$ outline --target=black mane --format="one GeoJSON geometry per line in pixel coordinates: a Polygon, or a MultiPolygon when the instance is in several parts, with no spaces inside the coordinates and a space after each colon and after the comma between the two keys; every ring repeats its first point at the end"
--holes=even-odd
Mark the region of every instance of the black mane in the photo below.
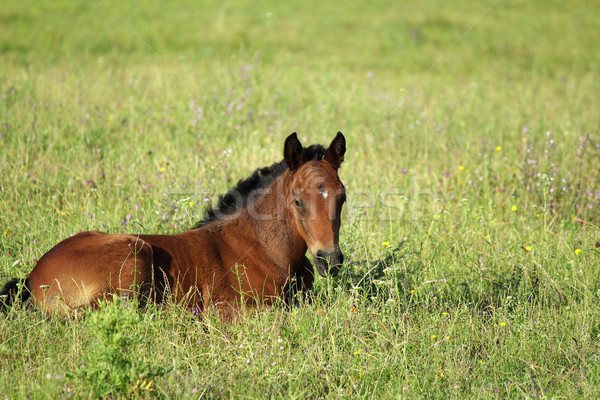
{"type": "MultiPolygon", "coordinates": [[[[224,195],[219,196],[216,209],[209,205],[202,220],[198,221],[192,228],[197,229],[220,219],[224,216],[233,214],[246,207],[249,203],[249,197],[252,192],[258,189],[263,189],[267,187],[288,169],[287,163],[283,160],[269,166],[256,169],[248,178],[239,180],[237,184],[224,195]],[[243,204],[237,204],[241,200],[243,204]]],[[[313,160],[320,160],[324,157],[326,150],[322,145],[316,144],[304,149],[304,160],[308,161],[313,160]]]]}

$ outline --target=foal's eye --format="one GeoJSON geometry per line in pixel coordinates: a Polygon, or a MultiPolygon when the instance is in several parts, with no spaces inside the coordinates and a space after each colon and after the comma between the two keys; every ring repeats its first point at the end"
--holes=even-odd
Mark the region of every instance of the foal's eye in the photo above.
{"type": "Polygon", "coordinates": [[[296,199],[294,199],[295,204],[298,208],[302,208],[302,202],[300,200],[296,199]]]}

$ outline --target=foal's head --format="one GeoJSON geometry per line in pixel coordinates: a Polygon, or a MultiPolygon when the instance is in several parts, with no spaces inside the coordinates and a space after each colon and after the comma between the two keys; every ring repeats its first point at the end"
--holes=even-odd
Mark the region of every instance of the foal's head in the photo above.
{"type": "Polygon", "coordinates": [[[343,133],[339,132],[326,151],[322,160],[313,160],[307,161],[303,159],[303,148],[297,137],[296,133],[291,134],[285,141],[284,150],[284,159],[289,168],[291,176],[291,182],[286,191],[285,200],[285,205],[292,213],[298,231],[306,243],[308,248],[312,254],[317,269],[320,275],[325,277],[327,273],[334,276],[338,273],[343,261],[343,255],[339,246],[340,213],[346,198],[344,184],[339,180],[338,169],[343,161],[346,148],[345,139],[343,133]]]}

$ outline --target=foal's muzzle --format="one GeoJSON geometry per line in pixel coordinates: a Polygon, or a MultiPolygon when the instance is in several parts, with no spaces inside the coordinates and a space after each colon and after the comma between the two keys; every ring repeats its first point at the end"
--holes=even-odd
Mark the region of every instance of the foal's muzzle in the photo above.
{"type": "Polygon", "coordinates": [[[313,258],[316,268],[320,275],[324,277],[328,274],[333,277],[336,276],[340,269],[344,259],[343,253],[339,250],[332,252],[327,252],[319,250],[313,258]]]}

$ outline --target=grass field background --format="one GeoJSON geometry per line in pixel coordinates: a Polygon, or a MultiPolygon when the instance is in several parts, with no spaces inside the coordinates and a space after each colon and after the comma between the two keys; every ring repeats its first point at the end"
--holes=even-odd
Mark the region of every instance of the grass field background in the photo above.
{"type": "Polygon", "coordinates": [[[137,233],[176,233],[190,228],[210,202],[256,168],[281,160],[284,137],[296,130],[304,144],[329,143],[339,129],[345,134],[349,147],[340,174],[349,194],[343,217],[341,243],[347,262],[337,278],[316,278],[315,300],[290,311],[276,306],[232,326],[211,315],[201,321],[174,303],[140,313],[117,301],[78,319],[49,318],[29,308],[16,307],[0,319],[0,398],[124,398],[594,398],[600,396],[600,131],[600,5],[594,1],[530,1],[320,2],[160,1],[118,2],[108,1],[3,2],[0,12],[0,261],[2,277],[25,277],[38,259],[58,241],[82,230],[137,233]]]}

